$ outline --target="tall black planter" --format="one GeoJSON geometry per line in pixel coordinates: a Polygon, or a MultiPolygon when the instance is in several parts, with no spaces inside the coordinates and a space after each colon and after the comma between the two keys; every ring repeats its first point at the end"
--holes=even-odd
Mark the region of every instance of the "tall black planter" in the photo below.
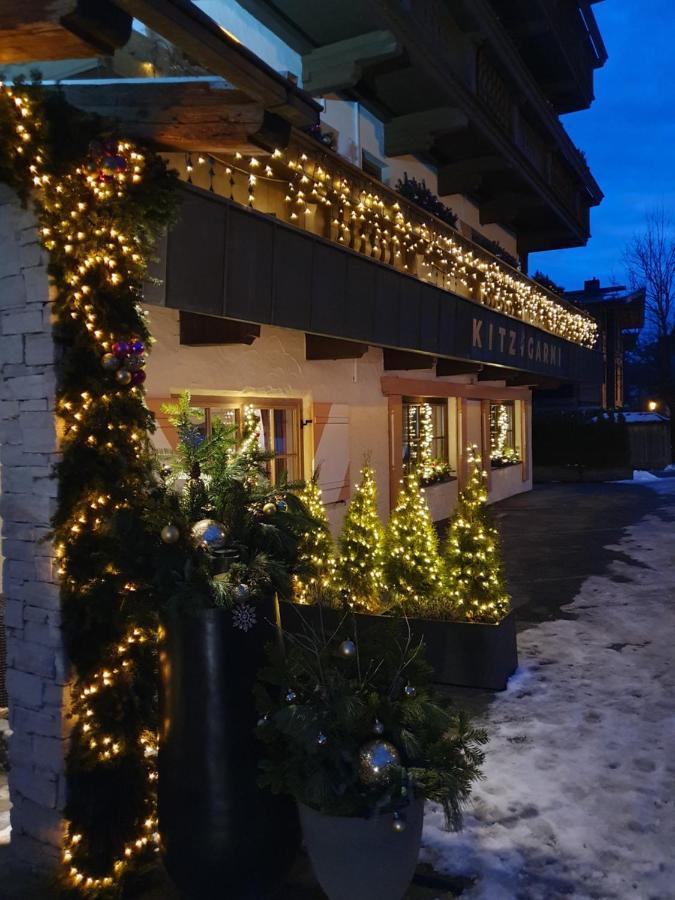
{"type": "Polygon", "coordinates": [[[252,691],[256,675],[264,659],[264,646],[274,638],[272,606],[258,610],[258,624],[247,633],[234,627],[228,610],[206,610],[195,615],[167,618],[161,656],[162,685],[161,708],[162,724],[159,755],[159,818],[166,870],[184,897],[202,900],[226,897],[230,900],[262,900],[274,896],[294,858],[301,837],[294,803],[257,788],[258,747],[254,732],[258,716],[252,691]]]}

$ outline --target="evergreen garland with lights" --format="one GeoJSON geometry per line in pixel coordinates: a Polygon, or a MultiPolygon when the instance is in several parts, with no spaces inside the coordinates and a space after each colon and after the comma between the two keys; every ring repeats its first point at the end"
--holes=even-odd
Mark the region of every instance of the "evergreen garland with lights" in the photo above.
{"type": "Polygon", "coordinates": [[[340,538],[340,553],[337,566],[336,584],[347,603],[356,611],[381,612],[383,593],[385,589],[384,564],[384,531],[377,510],[377,490],[374,471],[366,462],[361,471],[361,480],[348,507],[340,538]]]}
{"type": "Polygon", "coordinates": [[[438,549],[438,540],[420,481],[419,472],[415,470],[404,476],[396,506],[391,514],[385,535],[386,579],[393,598],[402,604],[404,610],[407,614],[424,616],[433,612],[442,603],[443,569],[438,549]]]}
{"type": "Polygon", "coordinates": [[[298,551],[298,571],[294,577],[294,600],[305,605],[326,598],[335,588],[336,563],[334,542],[331,535],[318,481],[318,472],[312,477],[298,496],[314,521],[313,527],[309,527],[301,536],[298,551]]]}
{"type": "Polygon", "coordinates": [[[64,639],[73,670],[72,709],[74,720],[66,766],[67,787],[63,882],[65,891],[101,897],[116,894],[123,879],[157,846],[154,786],[157,601],[149,581],[157,539],[145,523],[153,465],[148,433],[154,424],[144,402],[143,367],[150,337],[141,308],[143,276],[159,236],[175,217],[175,178],[160,157],[108,134],[102,136],[100,120],[71,108],[60,95],[19,83],[0,88],[0,178],[34,203],[42,244],[50,253],[49,271],[55,288],[54,337],[61,350],[56,397],[60,422],[62,460],[58,466],[58,498],[53,537],[59,568],[64,639]]]}
{"type": "Polygon", "coordinates": [[[473,622],[499,622],[509,611],[510,601],[503,582],[498,532],[493,523],[487,505],[486,474],[483,470],[477,446],[473,445],[468,448],[470,472],[466,488],[460,493],[458,505],[450,523],[444,547],[446,591],[451,603],[454,616],[473,622]]]}

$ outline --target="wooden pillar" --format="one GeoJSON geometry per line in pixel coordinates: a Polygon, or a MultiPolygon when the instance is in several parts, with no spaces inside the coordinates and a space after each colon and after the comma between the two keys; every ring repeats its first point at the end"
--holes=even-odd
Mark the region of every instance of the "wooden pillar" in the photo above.
{"type": "Polygon", "coordinates": [[[403,473],[402,460],[402,395],[389,395],[388,401],[389,449],[389,487],[390,509],[393,509],[396,503],[403,473]]]}

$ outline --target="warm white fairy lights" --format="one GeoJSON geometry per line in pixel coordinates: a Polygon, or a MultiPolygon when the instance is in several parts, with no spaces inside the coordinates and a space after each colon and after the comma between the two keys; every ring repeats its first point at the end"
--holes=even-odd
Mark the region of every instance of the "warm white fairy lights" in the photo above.
{"type": "Polygon", "coordinates": [[[444,223],[418,210],[412,205],[350,171],[344,163],[324,148],[320,159],[295,146],[285,152],[276,149],[264,166],[257,157],[246,158],[238,152],[231,160],[219,161],[230,187],[238,173],[247,186],[247,204],[257,206],[256,188],[259,182],[265,182],[274,199],[274,212],[284,206],[288,221],[445,289],[468,297],[504,314],[520,319],[566,340],[590,348],[596,345],[599,327],[593,318],[569,305],[458,234],[444,223]],[[315,215],[320,208],[326,211],[322,217],[315,215]]]}

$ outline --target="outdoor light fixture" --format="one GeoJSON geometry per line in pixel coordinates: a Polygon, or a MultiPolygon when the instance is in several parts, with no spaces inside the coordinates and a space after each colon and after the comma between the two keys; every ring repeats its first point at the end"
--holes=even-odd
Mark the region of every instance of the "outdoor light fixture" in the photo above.
{"type": "Polygon", "coordinates": [[[658,407],[658,402],[655,400],[649,400],[647,406],[649,411],[652,412],[656,411],[658,407]]]}

